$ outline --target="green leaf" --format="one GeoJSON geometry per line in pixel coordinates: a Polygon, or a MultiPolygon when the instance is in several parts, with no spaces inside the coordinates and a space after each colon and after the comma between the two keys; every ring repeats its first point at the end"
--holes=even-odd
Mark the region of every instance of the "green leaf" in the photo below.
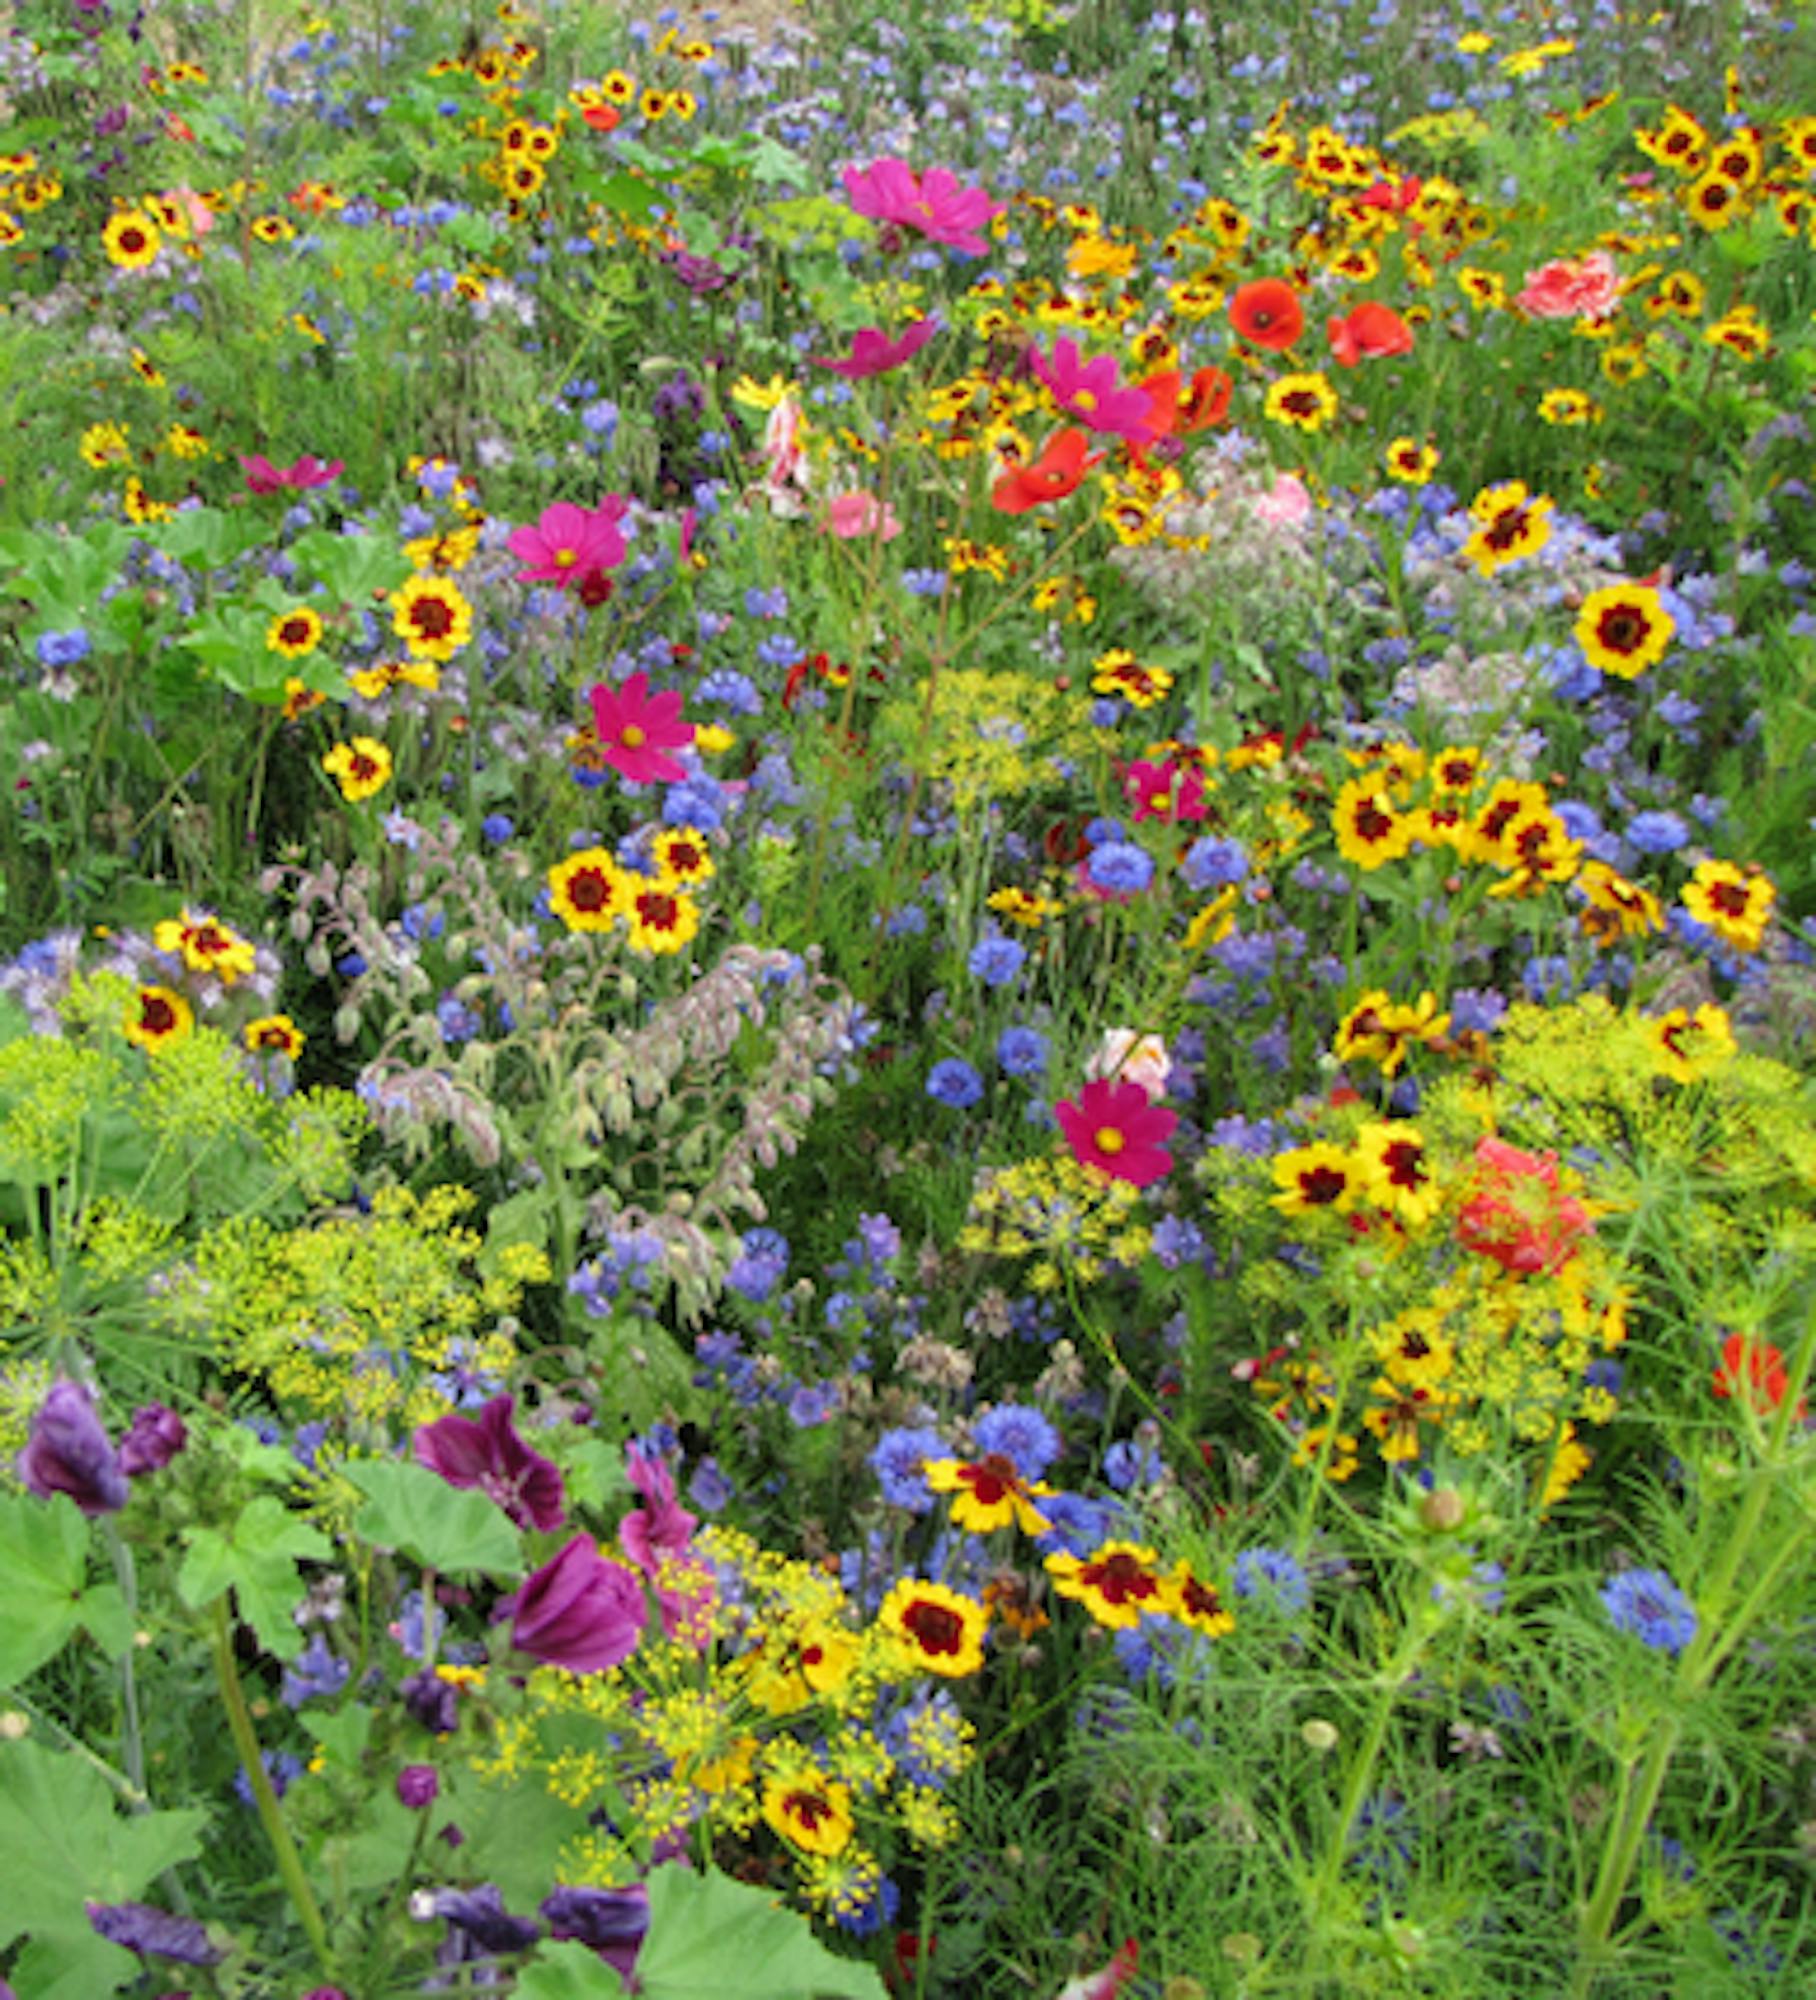
{"type": "Polygon", "coordinates": [[[302,1593],[295,1567],[297,1558],[325,1559],[333,1547],[317,1529],[290,1514],[276,1498],[262,1494],[247,1505],[226,1533],[207,1527],[192,1531],[178,1577],[178,1592],[191,1609],[203,1610],[231,1586],[241,1615],[270,1653],[283,1660],[294,1659],[304,1644],[291,1614],[302,1593]]]}
{"type": "Polygon", "coordinates": [[[15,1685],[58,1651],[82,1621],[81,1602],[86,1576],[89,1524],[71,1499],[60,1493],[47,1502],[28,1495],[0,1498],[0,1571],[7,1579],[5,1618],[0,1618],[0,1688],[15,1685]]]}
{"type": "Polygon", "coordinates": [[[340,1712],[304,1709],[298,1711],[297,1719],[303,1728],[324,1750],[330,1763],[345,1769],[357,1769],[371,1733],[375,1715],[370,1708],[356,1704],[340,1712]]]}
{"type": "Polygon", "coordinates": [[[496,1503],[477,1491],[455,1489],[423,1466],[374,1459],[342,1466],[346,1476],[370,1501],[354,1522],[361,1537],[379,1546],[406,1551],[419,1562],[445,1572],[482,1571],[495,1574],[519,1573],[524,1565],[518,1535],[496,1503]]]}
{"type": "Polygon", "coordinates": [[[84,1903],[138,1900],[161,1871],[196,1854],[208,1814],[198,1809],[122,1817],[100,1775],[71,1755],[56,1754],[30,1741],[0,1744],[0,1947],[22,1938],[29,1940],[10,1976],[19,1991],[33,2000],[92,2000],[138,1978],[137,1956],[98,1937],[88,1919],[84,1903]]]}
{"type": "Polygon", "coordinates": [[[806,1918],[786,1908],[772,1894],[714,1871],[701,1873],[668,1864],[649,1876],[650,1927],[635,1964],[640,1991],[650,2000],[720,2000],[733,1992],[742,2000],[884,2000],[886,1991],[872,1967],[836,1957],[818,1940],[806,1918]]]}
{"type": "Polygon", "coordinates": [[[616,1971],[597,1957],[590,1947],[572,1940],[539,1946],[535,1960],[519,1974],[515,1990],[519,2000],[612,2000],[626,1991],[616,1971]]]}

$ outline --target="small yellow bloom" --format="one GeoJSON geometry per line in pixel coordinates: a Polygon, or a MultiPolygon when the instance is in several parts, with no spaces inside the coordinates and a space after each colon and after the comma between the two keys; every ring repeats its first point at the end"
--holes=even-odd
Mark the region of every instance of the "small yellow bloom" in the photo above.
{"type": "Polygon", "coordinates": [[[376,795],[389,782],[393,769],[393,760],[388,748],[377,739],[362,735],[334,746],[321,760],[323,770],[338,781],[344,798],[350,802],[362,801],[376,795]]]}

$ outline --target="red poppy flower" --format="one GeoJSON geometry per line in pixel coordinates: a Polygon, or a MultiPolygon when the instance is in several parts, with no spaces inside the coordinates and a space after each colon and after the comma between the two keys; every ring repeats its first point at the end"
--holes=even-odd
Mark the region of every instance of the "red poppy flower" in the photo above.
{"type": "Polygon", "coordinates": [[[1087,471],[1101,460],[1102,454],[1088,454],[1088,440],[1082,431],[1067,427],[1048,440],[1037,459],[1028,465],[1012,468],[996,481],[992,491],[992,505],[999,511],[1018,516],[1046,503],[1067,497],[1079,487],[1087,471]]]}
{"type": "Polygon", "coordinates": [[[1367,301],[1354,308],[1346,318],[1327,320],[1327,335],[1337,364],[1346,368],[1353,367],[1363,358],[1377,358],[1410,353],[1413,347],[1413,333],[1406,321],[1393,309],[1376,301],[1367,301]]]}
{"type": "Polygon", "coordinates": [[[1142,1188],[1168,1175],[1174,1163],[1164,1146],[1178,1122],[1175,1112],[1152,1103],[1140,1083],[1099,1079],[1084,1084],[1076,1101],[1062,1101],[1055,1105],[1055,1115],[1076,1159],[1112,1177],[1142,1188]]]}
{"type": "Polygon", "coordinates": [[[1477,1143],[1474,1191],[1458,1213],[1457,1241],[1517,1275],[1554,1274],[1568,1262],[1594,1224],[1584,1203],[1560,1190],[1556,1153],[1529,1154],[1491,1136],[1477,1143]]]}
{"type": "Polygon", "coordinates": [[[1355,199],[1360,206],[1404,213],[1418,200],[1422,187],[1420,177],[1410,175],[1396,186],[1391,180],[1378,179],[1355,199]]]}
{"type": "Polygon", "coordinates": [[[1206,366],[1196,371],[1189,386],[1179,400],[1176,428],[1184,436],[1222,423],[1227,415],[1233,389],[1232,379],[1225,370],[1206,366]]]}
{"type": "MultiPolygon", "coordinates": [[[[1757,1342],[1738,1332],[1729,1335],[1722,1345],[1722,1361],[1713,1378],[1713,1392],[1719,1399],[1741,1398],[1759,1415],[1768,1415],[1780,1406],[1789,1387],[1782,1351],[1774,1345],[1757,1342]]],[[[1801,1420],[1805,1412],[1801,1403],[1797,1412],[1801,1420]]]]}
{"type": "Polygon", "coordinates": [[[591,128],[604,134],[615,130],[620,121],[620,114],[616,107],[609,104],[598,104],[587,107],[582,113],[583,121],[591,128]]]}
{"type": "Polygon", "coordinates": [[[1297,294],[1290,285],[1279,279],[1262,279],[1244,285],[1233,295],[1228,308],[1232,329],[1246,342],[1269,351],[1282,352],[1292,347],[1304,332],[1304,310],[1297,294]]]}

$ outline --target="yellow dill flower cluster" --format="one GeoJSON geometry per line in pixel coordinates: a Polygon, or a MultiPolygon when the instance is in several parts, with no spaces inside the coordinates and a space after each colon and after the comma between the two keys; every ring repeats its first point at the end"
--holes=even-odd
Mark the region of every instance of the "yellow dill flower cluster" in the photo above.
{"type": "Polygon", "coordinates": [[[1026,1281],[1037,1291],[1057,1290],[1068,1270],[1081,1282],[1093,1282],[1111,1264],[1134,1266],[1146,1255],[1152,1240],[1150,1227],[1141,1219],[1141,1193],[1132,1183],[1104,1176],[1065,1153],[982,1172],[974,1188],[966,1221],[957,1238],[958,1249],[976,1254],[1031,1260],[1026,1281]]]}
{"type": "Polygon", "coordinates": [[[919,687],[905,687],[885,704],[881,726],[907,760],[931,780],[947,784],[960,811],[989,799],[1017,797],[1059,781],[1063,767],[1088,762],[1091,746],[1085,703],[1056,690],[1050,683],[1021,674],[965,668],[942,673],[923,734],[923,695],[919,687]]]}

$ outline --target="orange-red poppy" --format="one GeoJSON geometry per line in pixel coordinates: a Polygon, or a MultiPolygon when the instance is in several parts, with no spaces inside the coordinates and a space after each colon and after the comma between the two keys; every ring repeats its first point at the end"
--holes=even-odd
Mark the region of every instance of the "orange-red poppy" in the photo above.
{"type": "Polygon", "coordinates": [[[1215,367],[1204,367],[1195,371],[1189,386],[1179,400],[1177,419],[1177,431],[1187,435],[1222,423],[1227,415],[1233,389],[1232,379],[1226,371],[1215,367]]]}
{"type": "Polygon", "coordinates": [[[1281,279],[1261,279],[1241,286],[1231,298],[1228,309],[1231,325],[1238,336],[1256,346],[1276,353],[1290,349],[1304,332],[1304,310],[1296,291],[1281,279]]]}
{"type": "Polygon", "coordinates": [[[582,113],[583,120],[590,128],[603,133],[614,131],[620,122],[620,114],[616,107],[608,103],[589,105],[582,113]]]}
{"type": "Polygon", "coordinates": [[[1016,516],[1045,503],[1065,498],[1077,489],[1087,472],[1103,454],[1088,454],[1088,440],[1082,431],[1068,426],[1049,439],[1036,459],[1028,465],[1009,469],[994,483],[991,502],[997,510],[1016,516]]]}
{"type": "Polygon", "coordinates": [[[1341,367],[1355,367],[1362,358],[1378,358],[1411,353],[1413,346],[1413,332],[1405,319],[1392,308],[1376,301],[1367,301],[1355,307],[1344,319],[1332,318],[1327,321],[1327,334],[1335,360],[1341,367]]]}

